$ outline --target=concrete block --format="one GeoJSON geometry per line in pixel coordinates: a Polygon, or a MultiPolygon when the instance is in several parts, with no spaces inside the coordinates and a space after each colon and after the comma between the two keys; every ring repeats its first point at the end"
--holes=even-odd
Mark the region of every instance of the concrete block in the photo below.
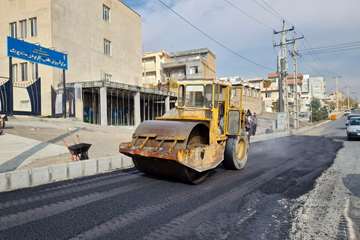
{"type": "Polygon", "coordinates": [[[87,160],[82,162],[83,164],[83,170],[84,176],[88,176],[95,175],[97,172],[97,161],[95,160],[87,160]]]}
{"type": "Polygon", "coordinates": [[[0,173],[0,192],[6,191],[8,190],[7,179],[7,175],[6,173],[2,173],[1,175],[0,173]]]}
{"type": "Polygon", "coordinates": [[[68,165],[68,170],[69,176],[67,176],[71,179],[81,177],[83,175],[82,166],[82,162],[78,161],[80,162],[76,162],[70,163],[68,165]]]}
{"type": "Polygon", "coordinates": [[[61,181],[66,180],[68,179],[67,170],[67,164],[58,164],[60,165],[56,165],[49,167],[49,169],[51,176],[51,181],[55,182],[56,181],[61,181]]]}
{"type": "Polygon", "coordinates": [[[9,173],[10,175],[10,185],[9,190],[13,190],[18,189],[30,187],[30,177],[29,170],[22,170],[20,171],[16,171],[9,173]]]}
{"type": "Polygon", "coordinates": [[[123,158],[125,157],[119,156],[120,157],[111,159],[111,164],[112,170],[121,169],[123,168],[123,158]]]}
{"type": "Polygon", "coordinates": [[[127,157],[123,157],[123,167],[121,168],[126,169],[134,167],[134,164],[131,158],[127,157]]]}
{"type": "Polygon", "coordinates": [[[100,159],[102,160],[97,160],[98,164],[98,173],[104,173],[110,171],[111,160],[109,159],[100,159]]]}
{"type": "Polygon", "coordinates": [[[34,186],[46,184],[50,182],[50,178],[49,169],[48,167],[42,167],[40,168],[35,168],[31,170],[32,182],[32,186],[34,186]]]}

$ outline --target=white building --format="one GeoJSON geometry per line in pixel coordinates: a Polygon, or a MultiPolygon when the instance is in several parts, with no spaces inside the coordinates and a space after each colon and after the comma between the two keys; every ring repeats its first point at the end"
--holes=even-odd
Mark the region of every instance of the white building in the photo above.
{"type": "Polygon", "coordinates": [[[325,81],[324,77],[320,77],[322,76],[318,77],[310,77],[309,80],[309,90],[311,93],[312,97],[317,98],[321,100],[325,98],[325,81]]]}

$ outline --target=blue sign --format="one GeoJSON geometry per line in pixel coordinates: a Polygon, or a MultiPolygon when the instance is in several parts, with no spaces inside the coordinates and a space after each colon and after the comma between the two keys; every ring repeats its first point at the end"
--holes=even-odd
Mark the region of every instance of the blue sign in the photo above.
{"type": "Polygon", "coordinates": [[[7,38],[8,56],[11,57],[18,58],[35,63],[42,64],[62,69],[68,69],[68,58],[66,54],[46,48],[42,47],[42,46],[30,43],[10,37],[7,38]]]}

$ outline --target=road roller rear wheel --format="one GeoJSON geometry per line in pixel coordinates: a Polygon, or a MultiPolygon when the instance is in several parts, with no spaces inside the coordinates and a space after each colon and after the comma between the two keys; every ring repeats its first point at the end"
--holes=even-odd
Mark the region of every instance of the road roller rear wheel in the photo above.
{"type": "Polygon", "coordinates": [[[248,148],[248,144],[247,137],[245,136],[238,136],[236,137],[229,137],[227,140],[225,148],[224,159],[223,163],[226,169],[233,170],[239,170],[244,168],[247,162],[248,148]]]}
{"type": "Polygon", "coordinates": [[[198,172],[192,169],[177,163],[178,162],[159,159],[140,157],[133,157],[133,161],[136,169],[142,172],[151,176],[160,177],[179,180],[186,183],[197,184],[201,183],[205,180],[209,173],[208,171],[204,172],[198,172]]]}
{"type": "Polygon", "coordinates": [[[182,166],[184,170],[183,171],[184,176],[182,177],[182,181],[188,183],[194,184],[194,185],[202,183],[204,181],[205,181],[209,174],[209,171],[202,172],[198,172],[194,170],[184,166],[182,166]]]}

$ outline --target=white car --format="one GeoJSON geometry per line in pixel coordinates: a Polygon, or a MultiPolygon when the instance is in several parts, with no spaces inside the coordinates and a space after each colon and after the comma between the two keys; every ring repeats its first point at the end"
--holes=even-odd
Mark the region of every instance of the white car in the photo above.
{"type": "Polygon", "coordinates": [[[349,121],[346,132],[347,132],[348,141],[354,138],[360,138],[360,117],[351,117],[349,121]]]}
{"type": "Polygon", "coordinates": [[[345,117],[346,118],[345,123],[346,128],[349,124],[351,118],[356,117],[360,117],[360,114],[350,114],[345,117]]]}

